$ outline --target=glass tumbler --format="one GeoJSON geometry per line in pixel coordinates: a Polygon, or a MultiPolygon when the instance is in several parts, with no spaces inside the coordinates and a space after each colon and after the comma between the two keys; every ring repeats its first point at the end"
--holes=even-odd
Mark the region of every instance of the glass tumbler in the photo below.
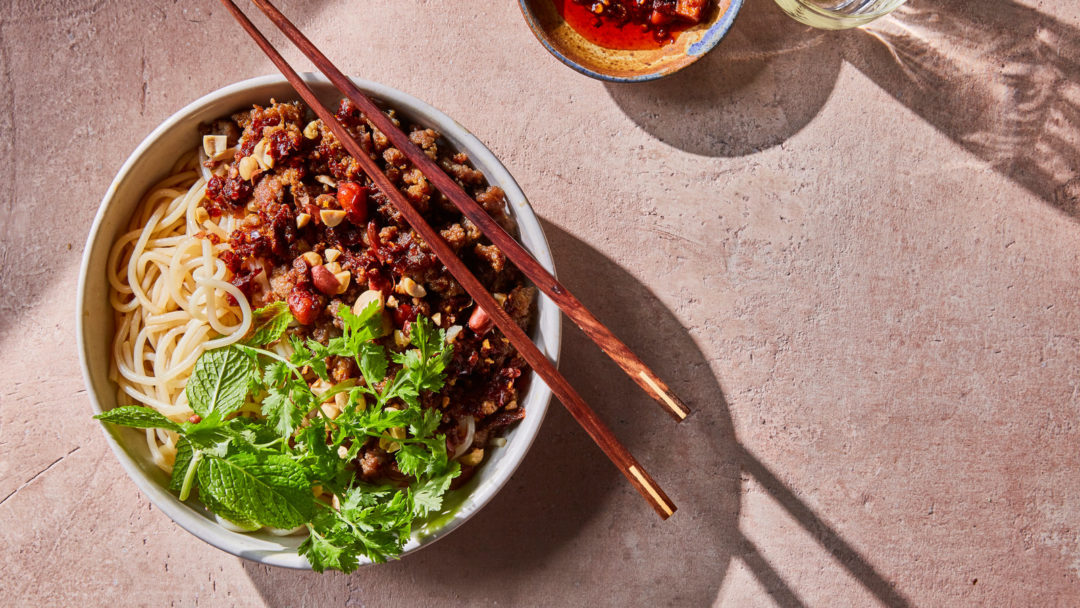
{"type": "Polygon", "coordinates": [[[793,18],[805,24],[822,29],[845,29],[862,25],[887,14],[903,4],[907,0],[776,0],[780,7],[793,18]]]}

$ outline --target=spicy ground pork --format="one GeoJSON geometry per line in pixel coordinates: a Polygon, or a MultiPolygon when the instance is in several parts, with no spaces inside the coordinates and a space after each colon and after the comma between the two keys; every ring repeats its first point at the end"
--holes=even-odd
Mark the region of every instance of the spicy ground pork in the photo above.
{"type": "MultiPolygon", "coordinates": [[[[446,331],[455,348],[443,391],[423,396],[423,405],[443,411],[442,427],[451,454],[461,451],[467,417],[472,416],[476,429],[467,459],[463,458],[463,480],[481,458],[488,439],[525,415],[518,398],[528,367],[497,328],[492,328],[468,295],[382,193],[368,179],[329,129],[298,103],[271,103],[208,125],[207,132],[227,134],[236,151],[232,158],[205,161],[215,175],[207,182],[205,208],[212,218],[228,213],[243,219],[229,237],[230,248],[220,256],[230,272],[230,281],[246,295],[253,307],[284,300],[300,326],[292,332],[323,342],[341,334],[341,323],[334,313],[341,304],[351,306],[363,293],[376,289],[385,300],[393,331],[381,341],[386,348],[402,350],[412,321],[421,314],[446,331]]],[[[506,257],[430,183],[348,100],[342,101],[335,116],[347,129],[521,327],[527,330],[534,316],[535,291],[506,257]]],[[[405,124],[410,140],[445,170],[506,230],[516,230],[507,212],[504,193],[470,165],[467,154],[449,149],[436,130],[405,124]]],[[[357,473],[368,480],[396,476],[395,463],[376,441],[370,441],[357,457],[357,473]]],[[[360,376],[351,359],[327,361],[335,382],[360,376]]],[[[388,114],[397,126],[402,126],[392,110],[388,114]]]]}

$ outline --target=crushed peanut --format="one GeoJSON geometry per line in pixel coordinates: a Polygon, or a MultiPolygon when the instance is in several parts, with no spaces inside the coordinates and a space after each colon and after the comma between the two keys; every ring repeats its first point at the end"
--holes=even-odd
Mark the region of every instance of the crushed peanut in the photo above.
{"type": "Polygon", "coordinates": [[[446,341],[449,343],[453,343],[461,332],[463,331],[463,327],[459,325],[452,325],[446,332],[446,341]]]}
{"type": "Polygon", "coordinates": [[[349,287],[351,280],[351,273],[348,271],[333,273],[339,284],[336,294],[344,293],[349,287]]]}
{"type": "Polygon", "coordinates": [[[254,157],[250,156],[246,156],[240,160],[237,166],[240,177],[245,180],[250,180],[253,175],[259,168],[258,163],[254,157]]]}
{"type": "Polygon", "coordinates": [[[378,290],[369,289],[361,294],[356,300],[352,308],[353,313],[358,315],[373,302],[377,302],[380,310],[384,308],[385,304],[382,292],[378,290]]]}
{"type": "Polygon", "coordinates": [[[406,294],[420,299],[426,295],[426,291],[424,287],[418,284],[412,279],[404,276],[395,289],[399,293],[406,294]]]}
{"type": "Polygon", "coordinates": [[[266,148],[267,140],[264,138],[259,141],[254,147],[250,157],[254,159],[262,170],[265,170],[269,168],[264,159],[264,153],[266,148]]]}
{"type": "Polygon", "coordinates": [[[333,248],[326,248],[324,252],[325,257],[328,262],[335,262],[341,254],[340,250],[333,248]]]}
{"type": "Polygon", "coordinates": [[[320,210],[320,218],[325,225],[329,227],[336,227],[343,221],[346,215],[346,211],[341,210],[322,209],[324,210],[320,210]]]}
{"type": "Polygon", "coordinates": [[[324,417],[332,420],[336,418],[341,414],[341,410],[334,404],[329,402],[321,404],[320,409],[321,412],[324,417]]]}
{"type": "Polygon", "coordinates": [[[321,256],[317,253],[313,251],[308,251],[301,255],[301,256],[309,266],[313,267],[322,264],[323,261],[321,256]]]}
{"type": "Polygon", "coordinates": [[[212,159],[222,152],[227,149],[227,137],[224,135],[204,135],[202,141],[203,145],[203,149],[207,157],[212,159]]]}

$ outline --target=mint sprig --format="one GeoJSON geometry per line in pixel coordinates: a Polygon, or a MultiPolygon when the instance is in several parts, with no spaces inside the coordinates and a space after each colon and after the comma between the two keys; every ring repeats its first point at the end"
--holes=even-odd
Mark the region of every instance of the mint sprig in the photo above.
{"type": "Polygon", "coordinates": [[[287,306],[279,302],[255,311],[254,328],[242,343],[206,352],[198,359],[184,393],[198,417],[179,425],[146,406],[118,407],[95,418],[123,426],[166,429],[180,435],[169,488],[186,501],[194,492],[208,510],[246,529],[307,527],[309,535],[299,549],[316,570],[354,571],[361,556],[377,562],[399,556],[416,520],[440,509],[452,480],[460,474],[460,466],[448,459],[445,434],[438,433],[442,412],[421,407],[422,395],[441,390],[452,351],[443,334],[422,317],[408,327],[411,348],[392,354],[377,342],[384,336],[383,311],[376,301],[356,315],[343,305],[336,312],[343,325],[343,334],[324,343],[285,335],[292,320],[287,306]],[[355,458],[372,437],[391,444],[398,470],[412,480],[406,485],[374,485],[358,480],[355,458]],[[329,382],[328,357],[348,357],[355,361],[362,377],[332,385],[330,389],[317,395],[308,383],[315,377],[329,382]],[[340,394],[346,395],[340,414],[332,420],[318,414],[320,405],[340,394]],[[239,413],[248,400],[259,405],[260,417],[239,413]],[[293,350],[287,357],[269,347],[281,341],[293,350]],[[336,502],[316,499],[315,486],[336,497],[336,502]]]}

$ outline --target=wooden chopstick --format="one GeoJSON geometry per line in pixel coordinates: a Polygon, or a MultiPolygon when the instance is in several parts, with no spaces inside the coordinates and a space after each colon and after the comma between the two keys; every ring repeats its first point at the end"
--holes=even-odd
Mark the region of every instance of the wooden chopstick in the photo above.
{"type": "Polygon", "coordinates": [[[576,420],[662,518],[667,519],[677,507],[564,378],[524,332],[497,303],[438,233],[404,197],[357,142],[322,104],[310,88],[231,0],[220,0],[281,72],[305,102],[334,134],[351,156],[357,159],[368,176],[389,199],[410,225],[431,248],[438,258],[475,301],[490,317],[521,355],[540,376],[576,420]]]}
{"type": "Polygon", "coordinates": [[[385,134],[392,143],[471,221],[543,292],[548,295],[577,326],[630,376],[644,391],[655,399],[677,421],[682,421],[689,413],[689,409],[648,366],[604,325],[568,290],[540,264],[440,167],[411,141],[408,136],[393,124],[390,119],[301,32],[268,0],[252,0],[275,25],[314,63],[343,94],[361,109],[373,125],[385,134]]]}

